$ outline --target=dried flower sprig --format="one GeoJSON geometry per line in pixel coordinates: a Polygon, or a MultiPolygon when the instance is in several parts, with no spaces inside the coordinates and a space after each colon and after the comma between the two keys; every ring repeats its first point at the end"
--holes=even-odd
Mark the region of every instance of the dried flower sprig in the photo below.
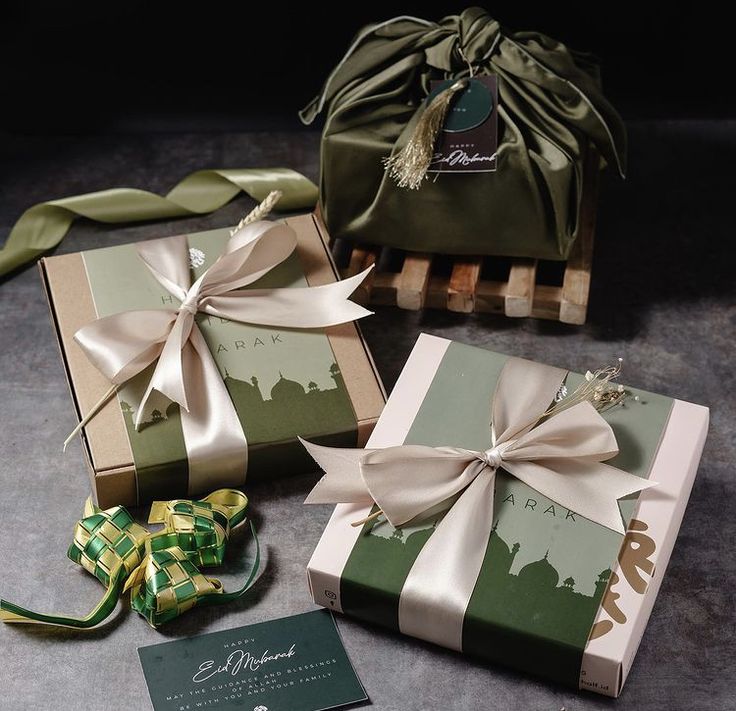
{"type": "Polygon", "coordinates": [[[628,393],[623,385],[611,383],[621,374],[623,359],[619,357],[615,365],[603,367],[593,372],[589,371],[585,372],[585,380],[568,396],[566,385],[561,387],[554,404],[544,413],[543,417],[549,417],[582,402],[587,401],[601,413],[613,407],[623,405],[628,393]]]}
{"type": "Polygon", "coordinates": [[[282,191],[278,190],[274,190],[269,193],[265,199],[250,212],[242,218],[236,227],[231,230],[231,236],[248,224],[265,218],[275,206],[283,195],[282,191]]]}

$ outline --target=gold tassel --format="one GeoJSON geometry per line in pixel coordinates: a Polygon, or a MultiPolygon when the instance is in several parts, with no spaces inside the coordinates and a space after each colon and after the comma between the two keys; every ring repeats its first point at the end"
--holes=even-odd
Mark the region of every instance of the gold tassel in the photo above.
{"type": "Polygon", "coordinates": [[[398,186],[403,188],[418,189],[426,176],[434,156],[434,150],[438,135],[444,123],[447,112],[454,96],[468,86],[469,80],[465,78],[457,81],[437,95],[426,108],[416,125],[413,134],[404,148],[394,155],[383,159],[384,165],[390,176],[397,182],[398,186]]]}

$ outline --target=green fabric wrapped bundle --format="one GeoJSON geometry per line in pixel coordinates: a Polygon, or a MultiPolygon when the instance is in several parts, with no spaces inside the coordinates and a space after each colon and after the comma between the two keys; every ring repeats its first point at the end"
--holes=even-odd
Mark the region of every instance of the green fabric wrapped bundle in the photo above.
{"type": "Polygon", "coordinates": [[[500,255],[566,260],[580,229],[579,216],[586,159],[591,148],[624,177],[627,138],[622,120],[602,94],[598,67],[591,56],[572,51],[559,42],[536,32],[507,33],[484,9],[470,8],[458,16],[449,16],[437,23],[404,16],[364,28],[327,80],[322,91],[300,114],[306,124],[327,108],[321,147],[320,209],[332,236],[415,251],[457,254],[500,255]],[[385,170],[383,160],[399,152],[406,144],[425,108],[431,81],[468,77],[472,71],[476,76],[495,74],[499,90],[497,171],[489,172],[442,174],[425,181],[417,191],[398,187],[385,170]]]}

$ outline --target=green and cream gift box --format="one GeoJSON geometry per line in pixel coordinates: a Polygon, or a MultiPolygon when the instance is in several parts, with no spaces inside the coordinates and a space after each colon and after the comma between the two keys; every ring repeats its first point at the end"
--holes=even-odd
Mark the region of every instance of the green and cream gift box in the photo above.
{"type": "MultiPolygon", "coordinates": [[[[455,504],[393,528],[371,501],[338,504],[308,565],[308,580],[313,601],[330,609],[450,647],[479,658],[575,687],[614,697],[620,693],[632,663],[671,554],[700,459],[708,424],[708,408],[627,387],[624,404],[601,412],[616,437],[618,453],[604,464],[658,484],[618,501],[626,534],[599,525],[546,497],[499,467],[496,472],[492,521],[482,536],[470,536],[485,552],[469,587],[464,580],[440,582],[436,576],[463,568],[437,559],[428,574],[448,596],[442,597],[430,584],[417,591],[417,579],[427,581],[427,559],[422,549],[466,551],[472,540],[428,544],[435,535],[449,532],[442,516],[457,516],[455,504]],[[456,591],[465,586],[470,595],[458,604],[456,591]],[[415,611],[417,598],[424,613],[418,616],[415,611]]],[[[411,445],[457,448],[488,457],[491,403],[508,356],[422,334],[410,356],[366,447],[374,450],[411,445]]],[[[345,472],[340,485],[349,493],[355,481],[342,464],[347,456],[335,452],[336,472],[345,472]]],[[[575,390],[585,377],[568,372],[558,397],[575,390]]],[[[397,487],[405,486],[408,470],[396,471],[397,487]]],[[[368,464],[391,462],[391,453],[372,458],[368,464]]]]}
{"type": "MultiPolygon", "coordinates": [[[[230,480],[208,482],[206,462],[195,482],[183,431],[180,407],[164,398],[151,398],[141,414],[137,410],[151,375],[152,366],[123,385],[82,430],[82,442],[96,498],[101,507],[142,504],[151,500],[193,496],[223,485],[230,486],[312,470],[311,461],[299,444],[297,435],[314,437],[328,444],[364,445],[384,405],[383,389],[365,343],[355,322],[315,330],[254,326],[199,313],[194,317],[221,376],[247,442],[247,465],[227,475],[230,480]]],[[[96,319],[131,310],[171,308],[179,303],[147,270],[133,243],[42,259],[40,266],[77,415],[83,419],[111,386],[74,340],[75,332],[96,319]]],[[[339,279],[327,246],[327,236],[312,214],[287,218],[286,223],[296,232],[296,251],[254,284],[259,288],[320,286],[339,279]]],[[[231,237],[229,228],[186,235],[192,282],[217,260],[231,237]]]]}

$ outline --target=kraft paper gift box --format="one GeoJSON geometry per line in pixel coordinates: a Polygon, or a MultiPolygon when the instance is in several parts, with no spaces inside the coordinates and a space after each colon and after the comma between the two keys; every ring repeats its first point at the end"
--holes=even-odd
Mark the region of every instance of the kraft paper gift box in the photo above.
{"type": "MultiPolygon", "coordinates": [[[[622,689],[651,611],[678,532],[706,436],[709,411],[704,407],[629,388],[623,405],[603,413],[618,441],[619,455],[605,462],[636,476],[655,480],[658,485],[618,501],[627,531],[625,535],[595,523],[549,499],[499,468],[496,473],[492,530],[480,540],[486,546],[482,566],[460,622],[461,643],[439,642],[487,661],[502,664],[573,687],[616,697],[622,689]]],[[[489,446],[490,404],[506,356],[423,334],[414,348],[366,447],[380,449],[407,444],[456,447],[483,452],[489,446]]],[[[308,582],[315,603],[402,632],[401,595],[419,553],[434,534],[442,515],[426,516],[394,529],[383,516],[363,521],[377,511],[373,502],[338,504],[308,565],[308,582]]],[[[417,636],[436,641],[425,629],[448,617],[428,585],[425,617],[412,620],[417,636]]],[[[565,383],[570,393],[584,378],[570,372],[565,383]]],[[[346,472],[336,456],[336,473],[346,472]]],[[[397,471],[397,486],[401,486],[402,471],[397,471]]]]}
{"type": "MultiPolygon", "coordinates": [[[[313,470],[312,462],[297,441],[297,435],[315,437],[320,441],[351,446],[364,444],[381,412],[385,397],[369,351],[355,322],[323,329],[303,330],[246,325],[198,313],[196,319],[229,394],[248,442],[247,469],[232,485],[313,470]]],[[[82,430],[82,443],[97,501],[102,508],[205,493],[223,482],[191,486],[178,405],[165,400],[151,403],[137,432],[134,426],[136,408],[151,373],[148,369],[128,382],[82,430]]],[[[78,329],[100,317],[129,310],[172,307],[173,297],[151,275],[131,244],[42,259],[40,266],[77,415],[83,418],[111,385],[92,364],[72,337],[78,329]]],[[[334,282],[339,278],[327,247],[327,235],[311,214],[286,219],[297,235],[296,251],[257,283],[257,287],[315,286],[334,282]]],[[[229,228],[187,235],[193,277],[199,276],[221,253],[230,235],[229,228]]]]}

